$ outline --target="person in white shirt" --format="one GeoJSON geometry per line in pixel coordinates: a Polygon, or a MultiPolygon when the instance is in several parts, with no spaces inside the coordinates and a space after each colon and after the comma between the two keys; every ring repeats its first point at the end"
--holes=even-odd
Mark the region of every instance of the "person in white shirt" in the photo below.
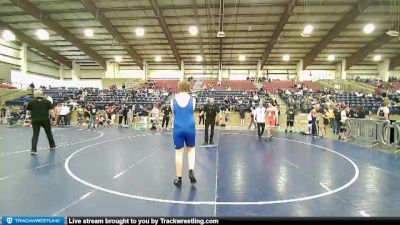
{"type": "Polygon", "coordinates": [[[64,125],[68,125],[67,124],[68,119],[67,116],[70,112],[70,110],[68,106],[64,103],[60,109],[59,120],[57,123],[58,125],[61,120],[62,118],[64,122],[64,125]]]}
{"type": "Polygon", "coordinates": [[[349,111],[349,107],[347,106],[345,106],[341,112],[340,127],[339,140],[343,138],[343,134],[344,135],[346,130],[345,123],[347,119],[347,114],[349,111]]]}
{"type": "Polygon", "coordinates": [[[254,101],[258,101],[258,99],[259,99],[257,94],[256,93],[253,97],[254,101]]]}
{"type": "Polygon", "coordinates": [[[249,129],[251,128],[254,123],[254,128],[258,127],[257,126],[257,125],[254,118],[255,112],[255,110],[252,106],[250,109],[250,116],[249,114],[250,118],[250,122],[248,128],[249,129]]]}
{"type": "Polygon", "coordinates": [[[389,120],[389,116],[390,110],[387,106],[387,104],[384,104],[383,106],[378,109],[377,115],[380,121],[381,120],[389,120]]]}
{"type": "Polygon", "coordinates": [[[47,100],[51,102],[52,105],[53,103],[53,99],[49,94],[46,98],[47,100]]]}
{"type": "Polygon", "coordinates": [[[312,116],[311,111],[310,111],[307,116],[308,126],[308,134],[311,134],[312,122],[312,116]]]}
{"type": "Polygon", "coordinates": [[[263,104],[260,100],[259,107],[254,110],[254,120],[257,124],[258,132],[258,136],[260,139],[263,134],[265,129],[265,125],[266,109],[263,105],[263,104]]]}
{"type": "Polygon", "coordinates": [[[151,111],[151,117],[150,119],[153,126],[157,127],[158,125],[158,121],[160,113],[160,112],[156,105],[154,105],[152,110],[151,111]]]}

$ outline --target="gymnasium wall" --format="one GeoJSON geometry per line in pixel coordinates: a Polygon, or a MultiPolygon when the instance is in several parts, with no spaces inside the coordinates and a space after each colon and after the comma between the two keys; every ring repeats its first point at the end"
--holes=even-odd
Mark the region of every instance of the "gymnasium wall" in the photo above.
{"type": "Polygon", "coordinates": [[[93,87],[102,88],[102,83],[101,79],[84,79],[76,81],[69,79],[60,80],[60,79],[52,77],[46,77],[46,76],[29,73],[23,73],[17,70],[11,70],[11,81],[15,84],[20,88],[28,88],[31,83],[34,83],[36,88],[42,85],[47,87],[51,86],[52,87],[93,87]]]}
{"type": "Polygon", "coordinates": [[[377,64],[370,64],[368,65],[355,65],[348,70],[347,73],[347,79],[354,79],[358,76],[362,78],[363,79],[367,78],[371,78],[374,79],[378,77],[378,69],[377,64]]]}
{"type": "MultiPolygon", "coordinates": [[[[145,79],[147,73],[147,77],[151,79],[179,79],[182,73],[175,64],[169,65],[149,65],[148,71],[142,71],[136,66],[119,65],[111,68],[107,72],[98,66],[81,66],[80,75],[81,82],[76,85],[95,83],[92,84],[99,85],[98,80],[106,77],[111,78],[124,78],[145,79]]],[[[27,72],[32,75],[39,75],[56,80],[62,76],[65,81],[71,80],[71,69],[65,69],[61,71],[58,64],[45,57],[44,57],[28,48],[27,57],[27,72]]],[[[21,50],[21,46],[0,39],[0,65],[7,65],[6,67],[12,70],[20,71],[21,50]]],[[[283,63],[280,65],[266,65],[259,75],[272,79],[278,79],[282,80],[295,79],[297,72],[297,67],[292,61],[287,64],[283,63]]],[[[255,77],[257,73],[256,65],[242,65],[239,63],[236,65],[223,65],[223,70],[222,75],[223,79],[242,80],[248,77],[255,77]]],[[[336,65],[311,65],[309,68],[301,73],[299,79],[304,80],[333,79],[336,77],[336,65]]],[[[218,79],[218,65],[184,65],[184,72],[185,76],[192,76],[196,79],[218,79]]],[[[347,79],[353,79],[358,76],[364,78],[376,78],[378,75],[378,69],[376,64],[370,64],[368,65],[356,65],[347,71],[347,79]]],[[[400,69],[390,72],[390,76],[394,76],[400,78],[400,69]]],[[[69,81],[67,85],[73,85],[69,81]]],[[[25,79],[24,83],[27,83],[25,79]]]]}
{"type": "Polygon", "coordinates": [[[37,53],[30,50],[29,49],[27,53],[28,57],[27,68],[27,72],[31,72],[29,73],[44,75],[50,77],[58,78],[59,76],[59,65],[42,56],[37,53]]]}
{"type": "MultiPolygon", "coordinates": [[[[60,76],[58,70],[59,66],[55,63],[33,51],[28,48],[27,55],[27,66],[28,72],[56,78],[60,76]]],[[[0,38],[0,62],[9,65],[12,69],[20,70],[21,61],[21,46],[17,45],[12,42],[7,42],[0,38]]]]}
{"type": "Polygon", "coordinates": [[[0,82],[4,81],[10,83],[11,81],[11,65],[2,63],[0,61],[0,82]]]}
{"type": "Polygon", "coordinates": [[[19,68],[20,55],[20,46],[17,45],[11,42],[4,41],[3,39],[0,39],[0,62],[7,64],[12,66],[12,68],[19,68]]]}

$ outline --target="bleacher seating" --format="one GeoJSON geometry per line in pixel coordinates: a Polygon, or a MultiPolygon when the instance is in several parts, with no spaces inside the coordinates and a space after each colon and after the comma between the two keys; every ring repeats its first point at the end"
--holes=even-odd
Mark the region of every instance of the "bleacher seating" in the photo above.
{"type": "Polygon", "coordinates": [[[17,89],[17,87],[7,84],[0,84],[0,89],[17,89]]]}
{"type": "MultiPolygon", "coordinates": [[[[293,86],[297,83],[295,81],[289,80],[278,80],[276,81],[268,82],[264,83],[264,89],[268,91],[269,92],[274,93],[278,91],[280,89],[288,89],[291,91],[293,91],[297,89],[293,86]]],[[[306,89],[312,89],[313,91],[317,91],[321,90],[321,86],[318,84],[314,82],[310,81],[304,81],[300,83],[303,84],[308,88],[306,89]]]]}
{"type": "MultiPolygon", "coordinates": [[[[53,104],[57,104],[66,101],[70,98],[76,100],[79,104],[84,105],[88,102],[94,102],[99,109],[104,109],[106,105],[113,104],[121,104],[134,105],[138,106],[141,105],[147,108],[152,108],[152,104],[163,104],[167,99],[169,95],[160,95],[160,96],[150,93],[143,92],[135,93],[134,98],[132,91],[126,90],[117,90],[114,92],[110,90],[106,89],[102,90],[95,88],[87,88],[83,89],[77,88],[52,88],[44,90],[44,94],[53,97],[53,104]],[[85,90],[88,93],[84,101],[80,101],[80,97],[85,90]],[[103,92],[103,96],[99,95],[103,92]]],[[[28,95],[11,101],[6,101],[6,105],[23,105],[28,103],[32,96],[28,95]]]]}
{"type": "MultiPolygon", "coordinates": [[[[256,91],[249,91],[251,92],[245,91],[211,91],[205,90],[207,91],[200,91],[196,93],[197,95],[196,109],[198,109],[204,105],[209,97],[214,97],[218,105],[222,106],[225,104],[224,101],[225,98],[228,98],[230,103],[228,104],[234,104],[235,106],[235,110],[238,110],[241,102],[243,106],[248,110],[251,106],[255,106],[258,102],[253,100],[253,95],[256,91]]],[[[268,94],[264,92],[257,92],[258,96],[262,99],[266,98],[270,98],[269,94],[268,94]]]]}
{"type": "MultiPolygon", "coordinates": [[[[382,98],[380,97],[362,95],[364,96],[359,96],[354,92],[343,92],[341,93],[330,94],[330,98],[342,104],[346,104],[352,108],[356,108],[359,105],[363,106],[365,111],[373,113],[376,113],[382,105],[382,98]]],[[[311,109],[314,101],[309,101],[309,99],[317,100],[317,102],[323,106],[324,104],[324,100],[320,101],[322,96],[326,96],[327,94],[326,92],[322,92],[318,91],[319,92],[305,93],[302,97],[295,97],[286,95],[284,91],[279,91],[280,96],[287,104],[290,98],[296,99],[295,101],[299,98],[299,101],[297,101],[296,108],[304,113],[308,113],[311,109]]],[[[396,103],[399,102],[400,95],[394,94],[388,97],[392,100],[392,104],[390,107],[391,114],[400,114],[400,107],[398,107],[396,103]]]]}
{"type": "Polygon", "coordinates": [[[314,91],[318,91],[322,89],[320,85],[318,83],[310,81],[305,81],[301,82],[304,83],[308,89],[310,89],[314,91]]]}
{"type": "Polygon", "coordinates": [[[268,91],[269,92],[274,93],[278,91],[280,89],[286,89],[293,90],[293,86],[295,83],[294,81],[288,80],[285,80],[281,81],[276,81],[268,82],[264,83],[264,90],[268,91]]]}
{"type": "Polygon", "coordinates": [[[257,89],[253,82],[252,82],[248,80],[226,80],[222,81],[220,86],[218,86],[218,81],[216,80],[204,80],[203,82],[203,86],[205,84],[207,87],[207,89],[212,89],[221,91],[230,88],[231,91],[248,91],[255,90],[257,89]]]}

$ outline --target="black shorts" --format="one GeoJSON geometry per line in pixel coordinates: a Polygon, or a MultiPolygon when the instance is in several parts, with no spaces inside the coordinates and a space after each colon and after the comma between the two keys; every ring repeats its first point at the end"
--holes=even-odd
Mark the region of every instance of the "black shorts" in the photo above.
{"type": "Polygon", "coordinates": [[[294,121],[289,121],[288,119],[287,124],[287,126],[289,126],[293,127],[294,125],[294,121]]]}

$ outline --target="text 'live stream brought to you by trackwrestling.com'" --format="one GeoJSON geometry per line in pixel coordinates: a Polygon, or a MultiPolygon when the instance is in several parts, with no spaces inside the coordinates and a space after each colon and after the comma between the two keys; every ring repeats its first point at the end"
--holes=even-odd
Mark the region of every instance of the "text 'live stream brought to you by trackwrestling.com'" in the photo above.
{"type": "Polygon", "coordinates": [[[322,218],[318,219],[310,218],[286,218],[282,217],[276,218],[215,218],[211,217],[207,218],[196,217],[140,217],[62,217],[32,217],[10,216],[3,216],[0,221],[2,225],[192,225],[212,225],[235,224],[289,224],[287,223],[299,225],[319,224],[323,225],[344,223],[349,224],[376,225],[381,224],[387,225],[394,224],[400,224],[400,218],[372,218],[368,219],[362,218],[322,218]]]}
{"type": "Polygon", "coordinates": [[[1,222],[5,225],[39,225],[43,224],[56,225],[66,225],[64,224],[73,225],[157,225],[180,224],[197,224],[201,225],[212,224],[219,224],[219,220],[214,218],[174,218],[152,217],[154,218],[146,217],[142,218],[132,217],[17,217],[3,216],[1,222]]]}

